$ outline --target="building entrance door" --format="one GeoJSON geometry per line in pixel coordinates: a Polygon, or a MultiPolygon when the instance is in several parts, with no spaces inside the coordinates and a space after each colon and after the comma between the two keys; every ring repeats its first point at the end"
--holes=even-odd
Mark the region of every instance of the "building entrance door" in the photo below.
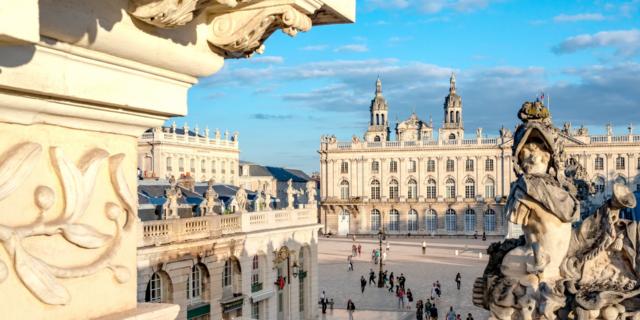
{"type": "Polygon", "coordinates": [[[350,217],[349,212],[345,210],[343,210],[340,214],[338,218],[339,219],[338,224],[338,234],[341,235],[345,235],[345,236],[349,233],[350,217]]]}

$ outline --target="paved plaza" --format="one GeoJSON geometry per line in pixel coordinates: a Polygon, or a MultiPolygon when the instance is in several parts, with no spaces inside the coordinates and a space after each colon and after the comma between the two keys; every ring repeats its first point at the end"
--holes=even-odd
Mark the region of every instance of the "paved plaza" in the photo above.
{"type": "Polygon", "coordinates": [[[327,298],[334,298],[334,312],[321,317],[328,320],[349,319],[345,310],[347,300],[351,297],[356,307],[353,319],[415,319],[415,302],[420,299],[426,300],[430,295],[432,284],[438,279],[442,286],[442,297],[437,300],[439,318],[443,319],[450,306],[465,319],[468,313],[472,314],[475,320],[488,319],[488,312],[472,305],[472,288],[476,277],[480,276],[487,262],[487,257],[484,253],[480,258],[478,253],[483,252],[493,240],[484,241],[471,239],[440,239],[428,237],[424,238],[389,238],[390,248],[384,268],[398,277],[403,272],[407,280],[405,286],[410,289],[415,297],[411,311],[398,309],[398,300],[394,294],[376,286],[367,286],[363,295],[360,291],[360,277],[364,275],[367,280],[370,269],[374,269],[377,278],[378,266],[371,262],[371,253],[374,248],[378,248],[378,239],[356,239],[356,244],[362,244],[362,255],[353,259],[354,263],[354,271],[348,271],[347,256],[351,254],[352,238],[321,238],[319,245],[319,292],[325,291],[327,298]],[[461,290],[457,290],[454,279],[457,272],[461,272],[462,280],[461,290]],[[426,255],[422,254],[421,244],[424,239],[427,243],[426,255]]]}

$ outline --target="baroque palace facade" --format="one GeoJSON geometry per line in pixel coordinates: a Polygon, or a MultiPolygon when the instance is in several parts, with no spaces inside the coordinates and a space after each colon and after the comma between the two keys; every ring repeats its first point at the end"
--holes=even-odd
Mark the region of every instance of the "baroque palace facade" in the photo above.
{"type": "MultiPolygon", "coordinates": [[[[349,141],[339,141],[333,136],[322,136],[320,146],[321,204],[320,213],[324,231],[340,235],[377,233],[380,228],[391,234],[468,235],[485,233],[489,235],[506,235],[508,227],[503,208],[510,189],[510,184],[516,179],[512,166],[512,133],[503,126],[498,137],[485,137],[480,127],[473,138],[465,137],[462,99],[456,92],[455,75],[451,75],[449,93],[444,100],[443,125],[436,129],[431,122],[421,121],[414,112],[407,120],[396,124],[396,141],[391,140],[388,116],[388,104],[382,93],[382,82],[377,79],[375,96],[371,102],[369,125],[363,140],[355,136],[349,141]]],[[[616,135],[609,124],[605,135],[590,135],[585,127],[574,129],[566,122],[561,133],[565,144],[568,164],[581,166],[592,187],[591,203],[597,203],[611,195],[613,182],[626,183],[633,190],[640,190],[640,135],[634,135],[631,124],[626,134],[616,135]]]]}

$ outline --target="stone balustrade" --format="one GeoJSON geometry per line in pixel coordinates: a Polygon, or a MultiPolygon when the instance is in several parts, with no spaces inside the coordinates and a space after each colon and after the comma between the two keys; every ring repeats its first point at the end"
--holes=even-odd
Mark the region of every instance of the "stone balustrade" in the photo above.
{"type": "Polygon", "coordinates": [[[138,235],[138,247],[157,246],[171,243],[213,238],[273,229],[294,227],[308,225],[317,223],[316,207],[287,210],[276,210],[229,214],[178,219],[144,221],[139,225],[141,229],[138,235]]]}
{"type": "Polygon", "coordinates": [[[141,137],[141,141],[148,142],[162,142],[186,144],[213,147],[219,147],[227,149],[238,149],[238,141],[229,138],[225,139],[221,137],[217,138],[209,137],[198,137],[168,132],[146,132],[141,137]]]}

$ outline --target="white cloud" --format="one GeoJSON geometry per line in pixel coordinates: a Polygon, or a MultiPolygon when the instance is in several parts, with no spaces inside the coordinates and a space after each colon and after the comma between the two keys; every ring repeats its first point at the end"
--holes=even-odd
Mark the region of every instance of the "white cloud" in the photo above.
{"type": "Polygon", "coordinates": [[[367,0],[365,3],[369,9],[389,9],[393,10],[410,9],[417,9],[424,13],[433,14],[446,10],[452,10],[460,12],[471,12],[483,9],[487,7],[492,2],[501,1],[499,0],[367,0]]]}
{"type": "Polygon", "coordinates": [[[601,21],[605,19],[605,18],[602,14],[598,13],[582,13],[580,14],[569,15],[563,14],[558,15],[553,18],[553,21],[557,23],[567,22],[571,22],[594,21],[601,21]]]}
{"type": "Polygon", "coordinates": [[[350,45],[345,45],[338,47],[333,51],[337,52],[366,52],[368,51],[368,47],[366,45],[362,44],[348,44],[350,45]]]}
{"type": "Polygon", "coordinates": [[[250,59],[247,60],[252,63],[275,64],[280,64],[284,62],[284,58],[281,56],[260,56],[258,57],[254,57],[250,59]]]}
{"type": "Polygon", "coordinates": [[[327,49],[329,47],[326,45],[307,45],[309,46],[302,47],[301,50],[308,51],[323,51],[327,49]]]}
{"type": "Polygon", "coordinates": [[[392,9],[402,9],[406,8],[410,5],[410,1],[408,0],[367,0],[367,4],[371,7],[375,8],[392,9]]]}
{"type": "Polygon", "coordinates": [[[640,31],[636,29],[627,30],[604,31],[593,34],[584,34],[568,38],[553,48],[553,51],[558,54],[572,53],[577,51],[591,48],[606,47],[611,47],[616,49],[616,55],[626,57],[632,56],[636,54],[640,51],[640,31]]]}

